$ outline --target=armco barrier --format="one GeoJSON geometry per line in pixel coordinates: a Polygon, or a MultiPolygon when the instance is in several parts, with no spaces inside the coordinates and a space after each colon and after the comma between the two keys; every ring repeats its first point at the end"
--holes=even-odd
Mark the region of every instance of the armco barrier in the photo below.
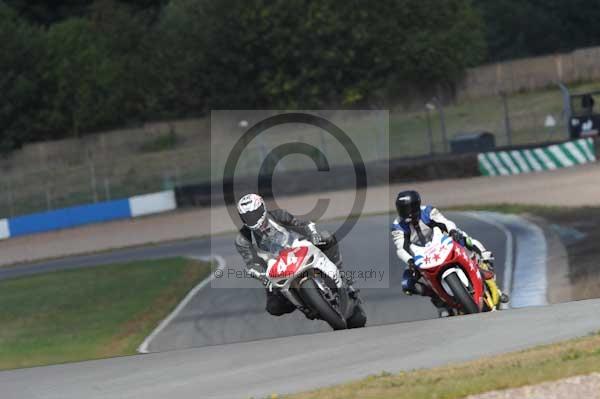
{"type": "Polygon", "coordinates": [[[127,218],[131,216],[129,201],[126,199],[65,208],[46,212],[15,217],[8,220],[10,236],[13,237],[66,228],[87,224],[103,222],[119,219],[127,218]]]}
{"type": "Polygon", "coordinates": [[[51,211],[15,217],[8,219],[0,219],[0,239],[2,239],[74,227],[88,224],[105,222],[113,220],[130,218],[168,211],[176,209],[175,196],[173,190],[137,196],[128,199],[109,201],[60,209],[51,211]]]}
{"type": "Polygon", "coordinates": [[[136,217],[173,210],[177,208],[174,191],[171,190],[161,192],[130,197],[128,201],[131,215],[131,217],[136,217]]]}
{"type": "Polygon", "coordinates": [[[550,170],[574,166],[596,161],[595,146],[592,138],[584,138],[576,140],[558,144],[542,147],[482,153],[478,155],[479,168],[482,175],[487,176],[512,175],[550,170]]]}

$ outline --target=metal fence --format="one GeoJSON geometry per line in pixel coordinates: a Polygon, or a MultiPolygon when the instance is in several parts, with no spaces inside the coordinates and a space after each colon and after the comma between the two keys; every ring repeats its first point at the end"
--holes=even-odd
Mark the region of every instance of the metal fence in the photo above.
{"type": "MultiPolygon", "coordinates": [[[[141,128],[88,136],[83,139],[30,145],[0,162],[0,217],[5,217],[119,198],[171,188],[177,185],[202,183],[210,179],[211,151],[208,119],[199,119],[149,125],[141,128]]],[[[366,160],[434,155],[449,152],[451,140],[461,133],[490,132],[495,136],[497,146],[516,145],[565,140],[568,136],[560,89],[552,87],[538,92],[507,95],[499,95],[473,100],[466,100],[458,104],[444,103],[434,98],[423,105],[422,109],[406,112],[392,109],[390,115],[389,138],[377,131],[366,130],[359,120],[344,120],[344,129],[350,132],[353,140],[360,141],[359,147],[371,149],[363,154],[366,160]]],[[[284,134],[267,136],[249,147],[240,166],[250,175],[257,172],[265,152],[279,143],[299,140],[304,132],[292,129],[284,134]]],[[[347,158],[337,156],[336,143],[328,135],[317,134],[301,139],[310,141],[326,155],[331,164],[349,162],[347,158]]],[[[290,159],[286,164],[291,169],[314,169],[314,162],[290,159]]],[[[223,140],[235,140],[243,133],[243,129],[233,130],[230,136],[223,135],[223,140]]],[[[586,85],[581,90],[600,88],[600,85],[586,85]]],[[[220,159],[225,159],[227,154],[219,154],[220,159]]]]}
{"type": "Polygon", "coordinates": [[[475,100],[469,100],[456,104],[444,104],[435,98],[424,104],[421,110],[408,113],[392,112],[390,131],[392,156],[398,157],[440,154],[450,152],[450,142],[462,133],[488,132],[494,134],[496,146],[508,146],[564,140],[568,138],[567,125],[567,116],[563,109],[563,98],[558,86],[543,91],[510,95],[500,94],[475,100]]]}
{"type": "Polygon", "coordinates": [[[137,155],[117,159],[105,160],[91,159],[84,165],[62,169],[52,168],[21,173],[6,174],[0,181],[0,216],[5,217],[61,208],[74,205],[128,197],[139,194],[159,191],[172,188],[178,185],[194,183],[206,179],[208,175],[208,158],[202,158],[202,148],[190,148],[153,154],[137,155]]]}

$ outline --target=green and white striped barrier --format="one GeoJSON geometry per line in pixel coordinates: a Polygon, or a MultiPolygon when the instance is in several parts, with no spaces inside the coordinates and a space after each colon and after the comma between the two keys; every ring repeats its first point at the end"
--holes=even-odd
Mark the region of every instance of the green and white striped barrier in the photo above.
{"type": "Polygon", "coordinates": [[[592,138],[585,138],[549,146],[529,149],[480,153],[478,157],[479,168],[482,175],[487,176],[512,175],[524,173],[552,170],[562,168],[574,166],[596,161],[594,145],[592,138]]]}

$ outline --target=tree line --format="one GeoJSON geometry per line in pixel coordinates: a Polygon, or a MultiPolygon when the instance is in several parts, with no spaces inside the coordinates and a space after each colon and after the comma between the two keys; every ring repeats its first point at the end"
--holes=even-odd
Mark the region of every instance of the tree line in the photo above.
{"type": "MultiPolygon", "coordinates": [[[[140,124],[145,121],[205,115],[209,109],[264,108],[366,107],[388,103],[410,91],[426,91],[441,85],[451,88],[467,67],[475,66],[487,60],[548,50],[551,40],[534,48],[529,39],[537,27],[517,34],[517,27],[507,33],[501,30],[511,26],[510,7],[523,9],[520,29],[527,25],[526,16],[535,15],[538,21],[546,21],[542,16],[543,4],[556,4],[552,12],[563,12],[558,0],[535,1],[499,0],[389,0],[370,1],[306,0],[62,0],[50,2],[34,0],[0,0],[0,151],[9,151],[28,142],[74,136],[115,127],[140,124]],[[528,3],[537,13],[521,6],[528,3]]],[[[572,44],[564,40],[554,43],[567,47],[572,44]]],[[[551,18],[544,27],[554,26],[551,18]]]]}
{"type": "Polygon", "coordinates": [[[484,20],[484,31],[487,47],[487,61],[495,61],[570,51],[578,48],[594,46],[600,44],[600,25],[598,21],[600,17],[600,0],[474,0],[474,5],[484,20]]]}

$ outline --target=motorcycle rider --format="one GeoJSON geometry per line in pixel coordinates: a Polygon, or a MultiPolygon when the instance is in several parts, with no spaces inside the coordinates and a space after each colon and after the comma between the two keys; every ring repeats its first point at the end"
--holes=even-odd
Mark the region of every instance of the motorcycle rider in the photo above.
{"type": "MultiPolygon", "coordinates": [[[[429,286],[419,281],[421,276],[415,265],[411,245],[425,246],[433,237],[433,229],[437,227],[450,236],[457,242],[469,250],[475,252],[481,261],[480,266],[484,279],[490,280],[495,278],[492,253],[484,247],[482,243],[468,236],[465,232],[458,229],[455,223],[443,216],[439,210],[429,205],[421,206],[421,197],[417,191],[407,190],[399,193],[396,199],[396,208],[399,216],[394,219],[391,230],[392,237],[397,249],[397,256],[408,265],[403,273],[402,288],[406,295],[416,294],[430,297],[433,304],[437,309],[440,318],[452,314],[445,304],[429,286]]],[[[509,302],[509,298],[498,289],[501,303],[509,302]]]]}
{"type": "MultiPolygon", "coordinates": [[[[325,254],[339,269],[342,261],[337,241],[335,236],[326,231],[318,231],[315,224],[310,221],[299,220],[287,211],[279,209],[267,210],[264,199],[259,195],[251,193],[244,196],[238,201],[237,210],[243,224],[235,240],[236,248],[248,268],[252,268],[262,272],[266,271],[266,261],[258,255],[276,256],[287,242],[289,231],[295,232],[301,236],[307,238],[325,254]]],[[[267,300],[266,309],[271,315],[278,316],[292,312],[296,309],[294,305],[270,284],[265,280],[267,300]]],[[[355,292],[350,286],[351,292],[355,292]]]]}

